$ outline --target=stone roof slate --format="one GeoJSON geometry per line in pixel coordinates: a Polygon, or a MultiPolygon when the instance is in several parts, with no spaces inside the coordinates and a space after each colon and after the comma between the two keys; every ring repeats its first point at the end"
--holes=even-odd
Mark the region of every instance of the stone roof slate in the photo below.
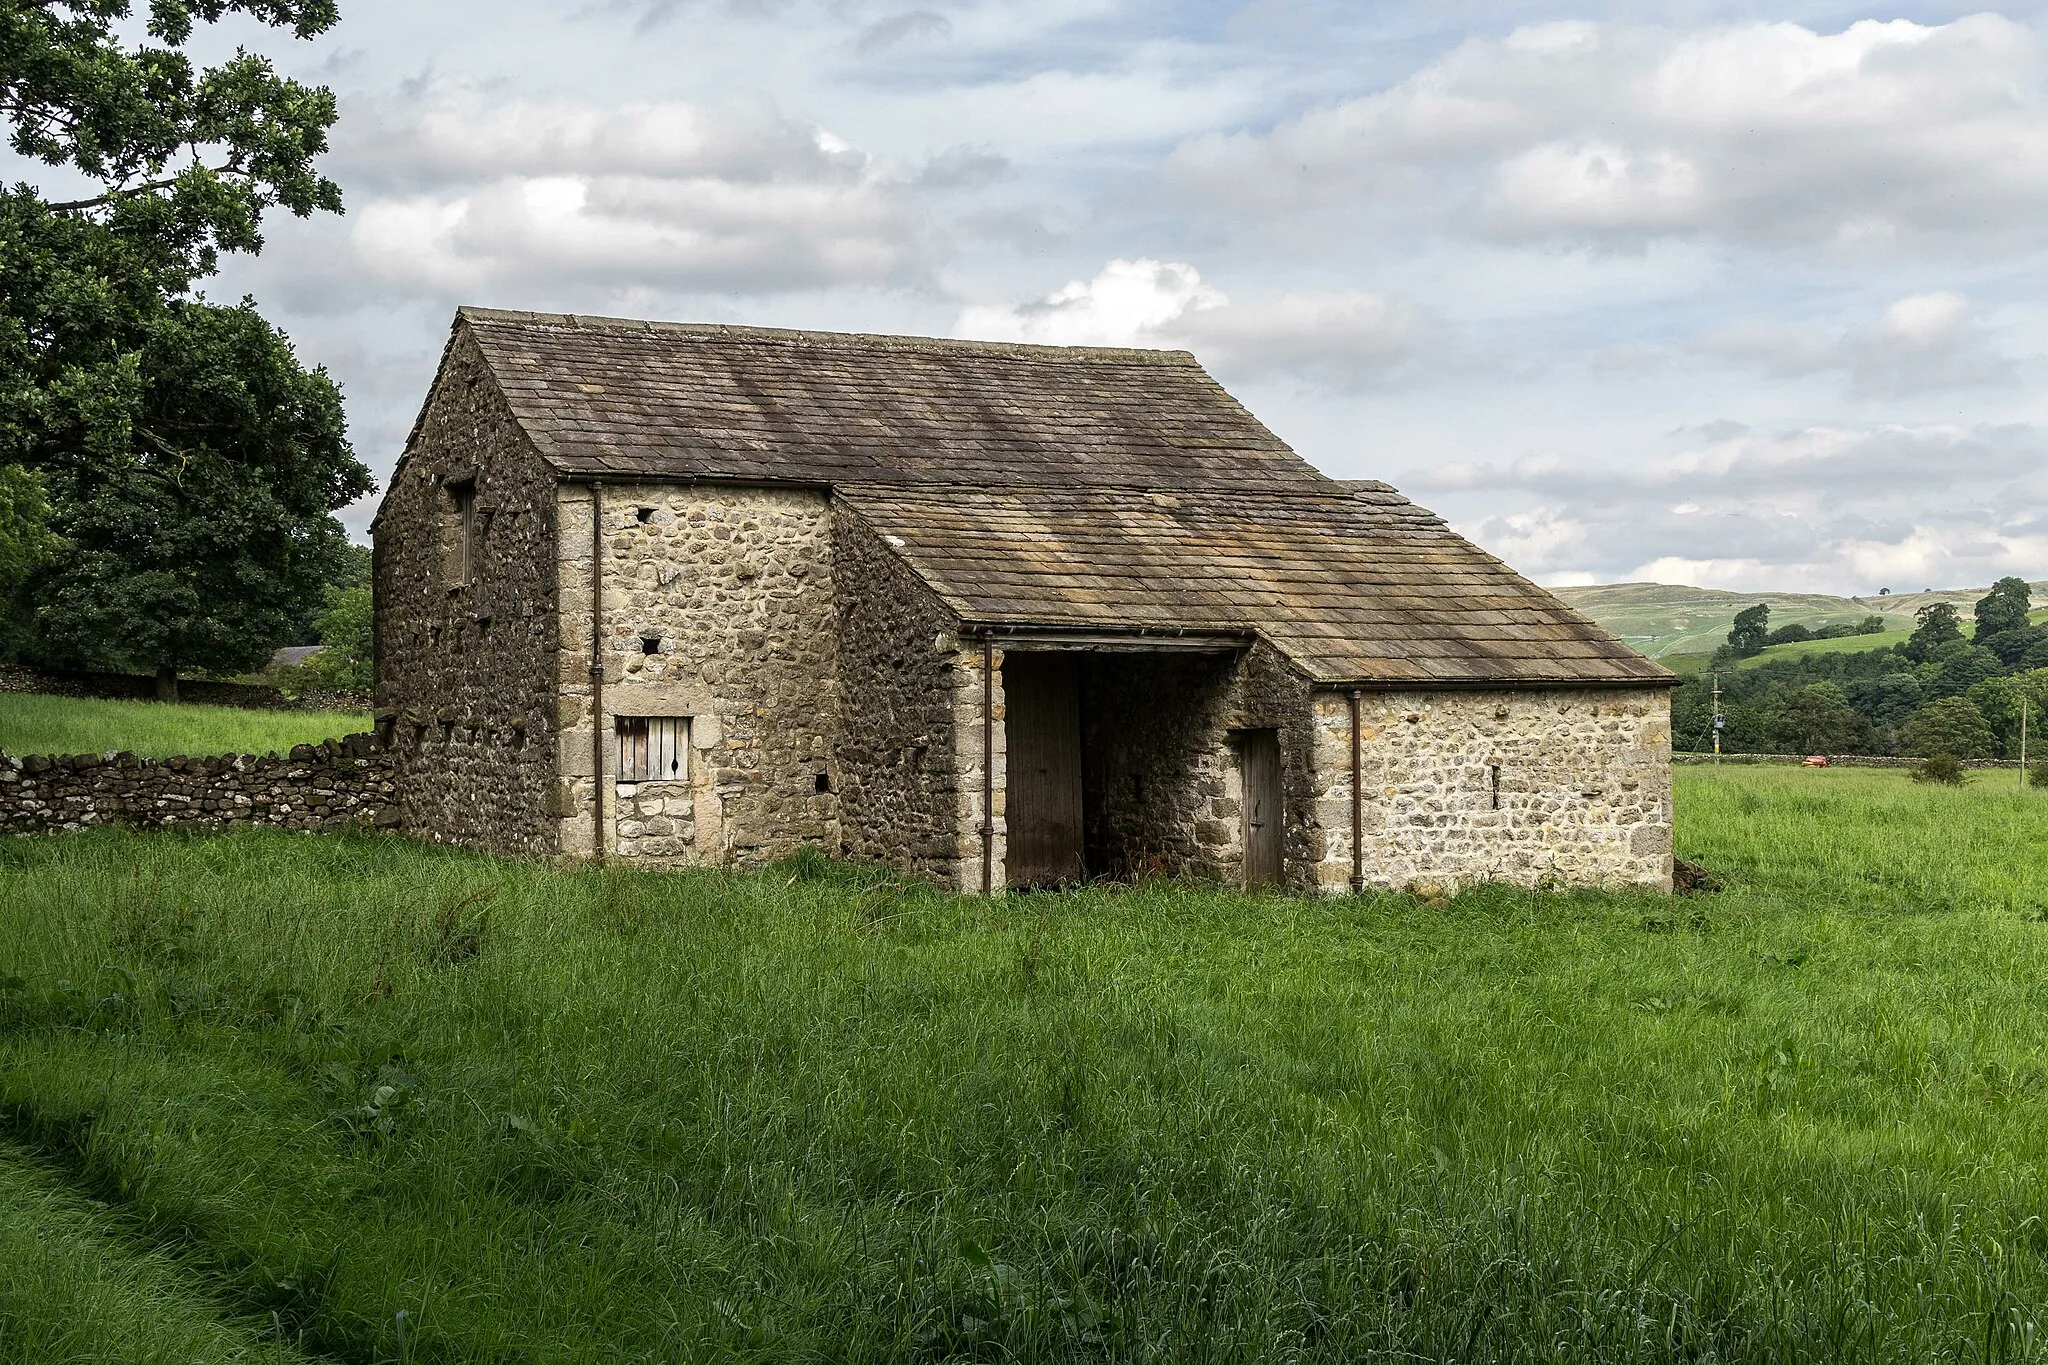
{"type": "Polygon", "coordinates": [[[967,624],[1081,631],[1145,630],[1259,634],[1322,683],[1449,685],[1660,685],[1672,676],[1383,485],[1333,485],[1311,493],[1196,490],[1151,493],[1100,489],[946,489],[877,485],[840,487],[839,498],[893,547],[967,624]]]}
{"type": "Polygon", "coordinates": [[[1187,352],[1034,346],[631,321],[468,309],[460,313],[542,456],[565,475],[755,478],[815,482],[977,482],[1149,486],[1320,486],[1328,481],[1242,408],[1187,352]]]}
{"type": "Polygon", "coordinates": [[[646,322],[465,308],[459,314],[541,456],[566,478],[761,480],[830,487],[970,625],[1016,629],[1225,633],[1263,636],[1319,682],[1384,685],[1668,685],[1672,675],[1461,537],[1383,482],[1328,480],[1250,415],[1185,352],[1036,346],[646,322]]]}

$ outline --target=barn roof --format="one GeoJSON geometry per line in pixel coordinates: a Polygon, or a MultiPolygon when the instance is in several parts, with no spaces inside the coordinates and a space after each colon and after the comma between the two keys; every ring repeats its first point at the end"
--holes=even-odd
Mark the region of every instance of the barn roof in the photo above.
{"type": "Polygon", "coordinates": [[[831,487],[970,626],[1012,631],[1189,633],[1265,638],[1319,682],[1370,685],[1664,685],[1673,677],[1383,484],[1328,480],[1249,414],[1185,352],[1039,346],[769,330],[463,309],[460,316],[537,450],[564,478],[769,480],[831,487]]]}
{"type": "Polygon", "coordinates": [[[1035,346],[664,323],[463,309],[461,314],[519,418],[548,462],[568,475],[750,478],[807,481],[956,482],[966,477],[1002,484],[1313,487],[1327,481],[1229,396],[1187,352],[1035,346]]]}
{"type": "Polygon", "coordinates": [[[1257,633],[1320,682],[1380,685],[1657,685],[1671,675],[1463,539],[1385,485],[1330,485],[1312,493],[1204,489],[1144,493],[1103,489],[947,489],[879,485],[841,487],[840,498],[905,558],[963,621],[971,625],[1060,630],[1257,633]]]}

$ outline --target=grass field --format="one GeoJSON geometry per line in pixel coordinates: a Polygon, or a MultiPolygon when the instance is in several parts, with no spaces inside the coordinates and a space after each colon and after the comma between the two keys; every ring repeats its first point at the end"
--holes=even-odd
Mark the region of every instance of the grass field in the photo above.
{"type": "Polygon", "coordinates": [[[0,751],[16,755],[128,751],[147,757],[283,752],[300,743],[313,743],[370,729],[368,714],[337,712],[289,712],[139,701],[79,699],[34,694],[0,693],[0,751]]]}
{"type": "Polygon", "coordinates": [[[810,861],[747,876],[546,870],[385,838],[72,836],[0,843],[0,1360],[699,1361],[2012,1360],[2039,1358],[2048,1269],[2048,803],[1998,782],[1928,791],[1889,771],[1727,769],[1680,773],[1681,849],[1728,879],[1717,897],[1474,891],[1441,908],[1394,896],[1315,903],[1158,885],[976,902],[810,861]]]}

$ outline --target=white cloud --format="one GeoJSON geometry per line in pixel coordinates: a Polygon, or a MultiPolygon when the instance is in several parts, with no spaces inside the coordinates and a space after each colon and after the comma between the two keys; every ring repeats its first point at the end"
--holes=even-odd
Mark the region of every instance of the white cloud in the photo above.
{"type": "Polygon", "coordinates": [[[1366,292],[1288,293],[1246,304],[1236,303],[1203,281],[1195,267],[1181,262],[1118,259],[1108,262],[1093,279],[1073,281],[1044,299],[1022,305],[975,305],[962,310],[955,335],[1042,343],[1191,348],[1221,374],[1244,380],[1282,374],[1330,390],[1358,389],[1387,379],[1435,342],[1441,328],[1414,303],[1366,292]]]}
{"type": "Polygon", "coordinates": [[[826,130],[788,119],[761,103],[717,109],[674,103],[605,108],[565,103],[496,102],[476,86],[431,87],[407,104],[361,119],[337,156],[361,191],[351,216],[353,244],[363,272],[391,288],[464,298],[535,297],[568,288],[712,290],[743,294],[921,278],[930,256],[910,188],[826,130]]]}
{"type": "Polygon", "coordinates": [[[1176,262],[1119,259],[1108,262],[1093,280],[1075,280],[1041,300],[1021,305],[976,305],[963,309],[954,333],[958,336],[1049,344],[1126,346],[1162,344],[1161,333],[1187,315],[1224,307],[1228,300],[1218,291],[1204,284],[1194,266],[1176,262]]]}
{"type": "Polygon", "coordinates": [[[2029,28],[1984,13],[1942,25],[1865,21],[1828,35],[1790,23],[1753,23],[1690,31],[1621,23],[1546,24],[1468,43],[1388,89],[1300,115],[1265,133],[1208,134],[1188,141],[1169,159],[1169,174],[1214,206],[1242,216],[1282,216],[1337,205],[1413,229],[1419,215],[1504,239],[1636,246],[1671,235],[1702,235],[1771,246],[1897,248],[1933,243],[2032,240],[2048,199],[2048,63],[2029,28]]]}
{"type": "Polygon", "coordinates": [[[1782,323],[1749,323],[1722,329],[1703,337],[1697,345],[1705,353],[1754,365],[1775,376],[1795,377],[1832,372],[1844,373],[1857,396],[1896,396],[1937,390],[2010,384],[2016,376],[2015,364],[1992,347],[1972,302],[1959,292],[1913,294],[1892,303],[1875,322],[1836,333],[1782,323]]]}
{"type": "Polygon", "coordinates": [[[1411,492],[1461,497],[1483,492],[1533,504],[1461,520],[1461,528],[1524,571],[1547,579],[1593,572],[1604,581],[1647,580],[1727,587],[1831,590],[1987,582],[2005,572],[2034,573],[2048,544],[2048,521],[2034,511],[2047,487],[2048,432],[2032,426],[1817,428],[1764,435],[1731,424],[1701,445],[1608,468],[1554,453],[1530,454],[1504,467],[1460,463],[1408,475],[1401,481],[1411,492]]]}

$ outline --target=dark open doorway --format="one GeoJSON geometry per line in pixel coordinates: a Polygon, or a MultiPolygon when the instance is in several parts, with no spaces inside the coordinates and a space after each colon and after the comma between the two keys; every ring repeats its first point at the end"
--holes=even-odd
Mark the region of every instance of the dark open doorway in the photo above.
{"type": "Polygon", "coordinates": [[[1131,879],[1152,875],[1216,875],[1222,840],[1204,836],[1204,813],[1221,793],[1221,766],[1229,757],[1220,713],[1232,673],[1232,657],[1224,652],[1010,652],[1004,662],[1009,777],[1007,883],[1016,888],[1096,878],[1131,879]]]}

